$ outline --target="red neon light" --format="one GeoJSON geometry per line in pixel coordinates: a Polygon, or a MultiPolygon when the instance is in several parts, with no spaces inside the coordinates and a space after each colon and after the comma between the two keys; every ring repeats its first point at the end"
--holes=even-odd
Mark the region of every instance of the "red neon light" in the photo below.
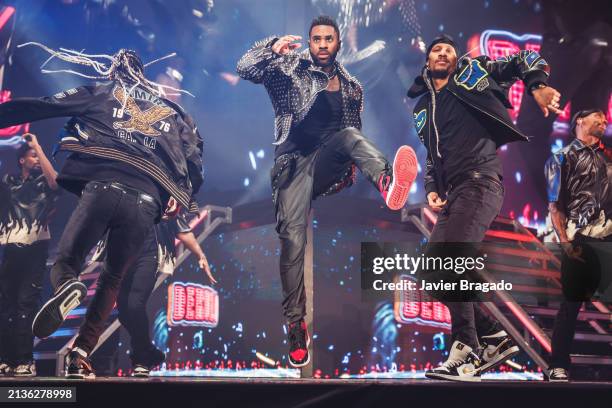
{"type": "MultiPolygon", "coordinates": [[[[493,59],[510,55],[515,53],[523,49],[539,52],[542,44],[527,42],[523,44],[504,38],[499,38],[499,33],[496,39],[488,39],[485,46],[487,55],[493,59]]],[[[514,108],[510,112],[511,119],[516,122],[520,109],[521,102],[524,94],[524,86],[522,82],[518,81],[510,88],[508,97],[514,108]]],[[[476,35],[468,38],[468,49],[473,51],[469,54],[473,57],[478,56],[478,45],[480,41],[480,36],[476,35]]],[[[563,112],[555,119],[559,122],[569,122],[571,109],[568,103],[564,108],[563,112]]],[[[608,103],[607,120],[612,122],[612,93],[608,103]]]]}
{"type": "MultiPolygon", "coordinates": [[[[487,54],[490,58],[495,59],[508,56],[519,52],[521,49],[518,44],[508,40],[496,39],[489,39],[486,44],[487,54]]],[[[513,107],[510,111],[511,119],[516,122],[519,113],[522,100],[524,93],[524,86],[521,81],[517,81],[510,89],[508,95],[510,101],[513,107]]],[[[528,43],[524,45],[524,50],[531,50],[539,52],[541,47],[540,44],[528,43]]]]}
{"type": "Polygon", "coordinates": [[[550,341],[537,329],[532,320],[528,317],[523,316],[512,302],[505,302],[506,305],[511,311],[521,322],[549,354],[552,350],[550,341]]]}
{"type": "Polygon", "coordinates": [[[216,290],[208,286],[190,283],[174,282],[169,286],[168,291],[167,319],[170,326],[194,326],[217,327],[219,319],[219,298],[216,290]]]}
{"type": "MultiPolygon", "coordinates": [[[[8,138],[16,135],[21,133],[25,133],[29,132],[30,124],[24,124],[22,125],[17,125],[2,129],[0,129],[0,138],[8,138]]],[[[11,98],[11,91],[7,90],[0,90],[0,103],[8,102],[11,98]]]]}
{"type": "MultiPolygon", "coordinates": [[[[440,302],[432,301],[431,297],[426,293],[419,290],[406,290],[400,292],[396,299],[394,307],[395,320],[402,323],[414,323],[427,326],[450,328],[451,319],[450,312],[447,307],[440,302]]],[[[403,274],[399,281],[410,281],[412,280],[403,274]]]]}
{"type": "Polygon", "coordinates": [[[0,14],[0,30],[2,29],[7,22],[12,16],[15,12],[15,8],[11,7],[5,7],[0,14]]]}

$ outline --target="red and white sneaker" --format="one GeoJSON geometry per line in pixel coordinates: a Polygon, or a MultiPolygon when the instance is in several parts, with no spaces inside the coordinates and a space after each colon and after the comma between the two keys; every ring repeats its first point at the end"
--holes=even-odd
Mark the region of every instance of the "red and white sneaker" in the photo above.
{"type": "Polygon", "coordinates": [[[297,322],[289,324],[289,331],[288,335],[289,339],[289,362],[293,367],[298,368],[306,366],[310,361],[310,355],[308,349],[310,342],[310,338],[304,319],[297,322]]]}
{"type": "Polygon", "coordinates": [[[379,189],[386,204],[391,210],[399,210],[404,207],[409,195],[410,189],[417,176],[417,161],[416,154],[410,146],[404,145],[397,150],[392,167],[392,174],[382,174],[379,180],[379,189]]]}

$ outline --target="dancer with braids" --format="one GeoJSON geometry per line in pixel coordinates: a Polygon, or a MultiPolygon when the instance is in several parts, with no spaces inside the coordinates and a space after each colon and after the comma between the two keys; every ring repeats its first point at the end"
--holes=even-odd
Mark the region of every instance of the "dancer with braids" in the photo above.
{"type": "Polygon", "coordinates": [[[276,116],[275,162],[271,175],[278,234],[281,242],[280,270],[283,292],[283,311],[289,327],[289,363],[296,368],[307,365],[310,359],[308,348],[309,338],[305,322],[304,258],[308,215],[313,199],[336,192],[353,184],[355,166],[380,193],[390,209],[399,211],[404,205],[417,172],[416,154],[409,146],[399,147],[392,166],[377,148],[361,132],[361,113],[363,106],[363,93],[361,85],[335,58],[341,46],[338,26],[331,17],[321,16],[312,21],[309,33],[309,50],[299,53],[294,51],[301,46],[297,42],[301,37],[290,35],[279,38],[269,38],[259,42],[240,59],[237,70],[240,76],[257,84],[263,83],[269,93],[276,116]]]}
{"type": "MultiPolygon", "coordinates": [[[[525,51],[493,61],[485,56],[474,58],[458,58],[457,46],[449,37],[442,37],[433,41],[427,49],[425,68],[408,92],[410,98],[420,97],[414,108],[414,119],[418,135],[428,151],[425,178],[425,188],[429,205],[440,214],[429,240],[429,250],[440,247],[451,248],[440,243],[477,243],[482,241],[488,228],[500,211],[503,201],[502,167],[496,149],[507,142],[528,140],[510,120],[507,109],[512,107],[503,91],[520,78],[545,115],[550,111],[559,113],[559,92],[546,85],[550,66],[534,51],[525,51]]],[[[437,368],[425,372],[428,378],[464,381],[479,381],[481,372],[495,367],[519,351],[499,324],[486,315],[478,303],[450,301],[443,298],[451,313],[453,342],[447,361],[437,368]]]]}
{"type": "Polygon", "coordinates": [[[144,76],[144,66],[135,51],[123,49],[113,55],[88,55],[65,49],[55,51],[39,44],[35,44],[50,52],[53,58],[86,66],[94,70],[98,75],[89,75],[70,70],[62,70],[92,79],[104,79],[108,82],[68,90],[49,97],[37,98],[20,98],[0,105],[0,128],[53,117],[72,116],[65,126],[58,150],[70,153],[56,180],[59,186],[81,197],[67,224],[60,240],[56,261],[51,270],[51,282],[55,293],[35,317],[32,328],[35,335],[41,338],[47,337],[58,328],[71,310],[78,306],[88,290],[78,279],[86,256],[104,234],[108,233],[108,257],[94,296],[87,310],[85,321],[66,359],[66,376],[76,378],[91,378],[96,377],[87,355],[93,350],[116,301],[122,279],[131,265],[138,256],[145,238],[152,226],[159,221],[171,197],[183,207],[195,213],[198,208],[193,198],[202,183],[202,141],[192,120],[178,105],[163,97],[168,93],[185,92],[154,83],[144,76]]]}

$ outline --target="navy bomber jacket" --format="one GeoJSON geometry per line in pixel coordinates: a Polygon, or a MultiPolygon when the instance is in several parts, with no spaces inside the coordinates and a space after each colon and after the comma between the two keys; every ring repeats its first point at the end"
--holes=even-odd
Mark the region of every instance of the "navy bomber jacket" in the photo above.
{"type": "Polygon", "coordinates": [[[72,117],[66,125],[59,144],[59,151],[75,152],[126,163],[153,179],[185,208],[192,212],[198,211],[193,195],[198,191],[202,183],[202,154],[203,142],[191,117],[178,105],[166,99],[157,97],[140,86],[135,88],[126,96],[118,82],[110,82],[70,89],[49,97],[33,98],[18,98],[0,105],[0,128],[55,117],[72,117]]]}

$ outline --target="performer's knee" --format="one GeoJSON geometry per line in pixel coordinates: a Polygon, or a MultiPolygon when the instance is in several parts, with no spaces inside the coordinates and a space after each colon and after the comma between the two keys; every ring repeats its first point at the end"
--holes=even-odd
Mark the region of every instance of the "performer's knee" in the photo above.
{"type": "Polygon", "coordinates": [[[306,242],[306,234],[305,227],[297,227],[289,228],[283,233],[279,235],[281,242],[282,257],[288,261],[293,262],[297,258],[303,254],[306,242]]]}

